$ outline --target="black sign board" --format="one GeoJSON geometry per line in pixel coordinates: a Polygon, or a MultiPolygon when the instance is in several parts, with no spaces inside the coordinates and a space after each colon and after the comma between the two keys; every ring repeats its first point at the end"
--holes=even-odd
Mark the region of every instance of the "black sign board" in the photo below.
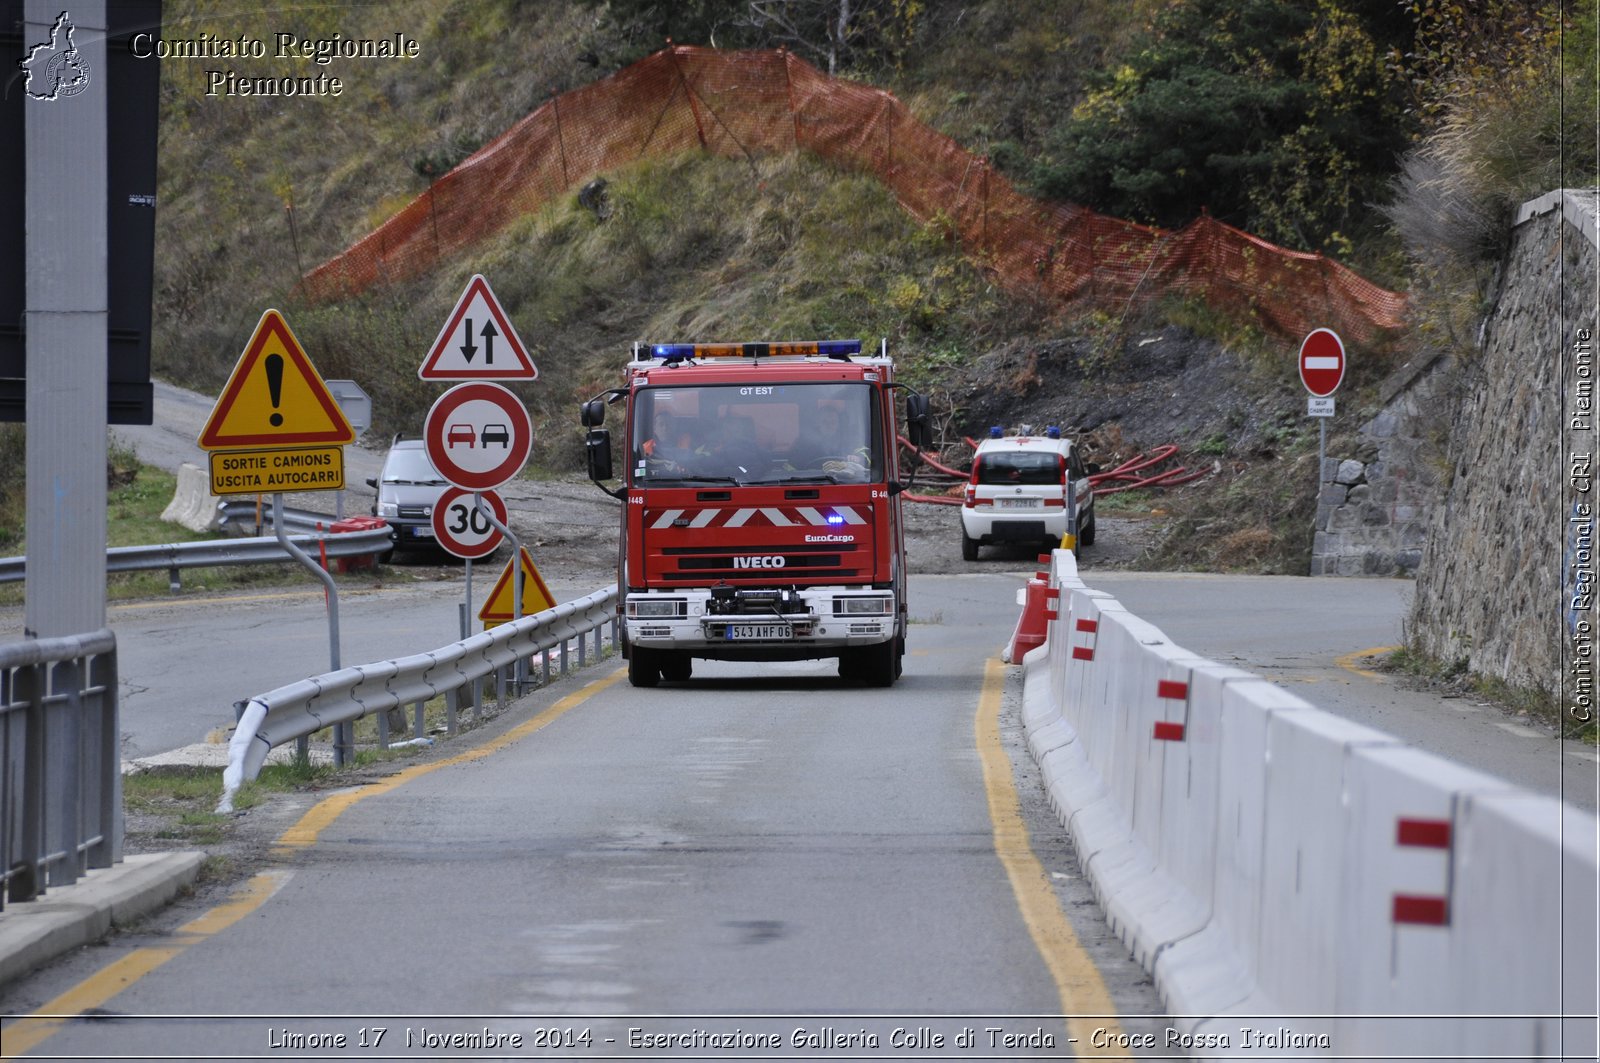
{"type": "MultiPolygon", "coordinates": [[[[91,70],[93,80],[103,81],[107,92],[108,386],[108,424],[151,424],[152,391],[149,379],[160,61],[156,57],[135,58],[129,47],[132,36],[143,31],[159,36],[162,0],[107,0],[108,34],[105,71],[91,70]]],[[[0,0],[0,271],[0,421],[24,421],[26,388],[25,301],[25,201],[24,76],[18,65],[26,49],[41,42],[24,42],[23,0],[0,0]]]]}

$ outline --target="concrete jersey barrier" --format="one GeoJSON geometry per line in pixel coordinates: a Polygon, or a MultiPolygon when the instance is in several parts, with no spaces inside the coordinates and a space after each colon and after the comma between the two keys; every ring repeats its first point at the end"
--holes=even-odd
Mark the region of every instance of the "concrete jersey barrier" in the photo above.
{"type": "Polygon", "coordinates": [[[1054,552],[1049,581],[1058,603],[1043,645],[1026,655],[1023,716],[1031,751],[1112,927],[1154,979],[1174,1019],[1170,1048],[1206,1058],[1356,1057],[1596,1059],[1598,822],[1588,813],[1406,745],[1397,738],[1329,714],[1258,676],[1193,655],[1105,594],[1082,584],[1070,551],[1054,552]]]}

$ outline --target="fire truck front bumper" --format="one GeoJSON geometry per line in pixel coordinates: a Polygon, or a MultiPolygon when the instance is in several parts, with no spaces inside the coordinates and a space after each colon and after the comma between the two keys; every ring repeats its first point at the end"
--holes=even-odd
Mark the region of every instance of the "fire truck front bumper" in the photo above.
{"type": "Polygon", "coordinates": [[[623,618],[629,642],[645,648],[684,651],[696,656],[723,659],[802,659],[828,655],[843,648],[879,644],[895,637],[899,622],[893,593],[861,588],[825,588],[773,591],[720,588],[714,590],[628,593],[623,618]]]}

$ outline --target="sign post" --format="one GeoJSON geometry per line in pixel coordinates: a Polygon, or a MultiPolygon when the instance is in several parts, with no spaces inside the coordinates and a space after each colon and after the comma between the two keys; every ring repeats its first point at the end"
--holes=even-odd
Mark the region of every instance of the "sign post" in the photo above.
{"type": "Polygon", "coordinates": [[[1317,474],[1319,497],[1324,479],[1327,422],[1334,414],[1335,402],[1332,396],[1341,384],[1346,368],[1345,349],[1339,336],[1329,328],[1318,328],[1309,333],[1302,343],[1299,355],[1299,371],[1302,382],[1309,394],[1307,414],[1319,419],[1319,444],[1317,474]]]}
{"type": "MultiPolygon", "coordinates": [[[[446,549],[466,560],[466,601],[462,615],[462,631],[465,638],[471,610],[472,560],[492,553],[503,537],[511,540],[514,557],[524,554],[520,543],[509,528],[507,509],[494,490],[519,473],[532,449],[533,427],[526,409],[517,395],[492,380],[535,380],[539,374],[527,350],[484,275],[474,274],[447,318],[417,373],[421,380],[463,381],[443,394],[430,409],[424,425],[425,448],[437,471],[457,489],[442,498],[434,513],[435,536],[446,549]]],[[[516,589],[513,616],[520,616],[522,571],[513,564],[516,589]]],[[[522,688],[525,662],[518,661],[516,683],[519,693],[522,688]]]]}
{"type": "MultiPolygon", "coordinates": [[[[344,483],[343,446],[354,441],[356,432],[278,310],[266,309],[196,441],[209,454],[212,494],[272,494],[274,528],[281,547],[323,582],[328,606],[331,671],[341,668],[337,586],[329,572],[287,538],[283,516],[284,491],[342,490],[344,483]]],[[[353,755],[353,724],[335,725],[334,755],[337,766],[347,764],[353,755]]],[[[296,746],[303,755],[309,752],[304,738],[296,746]]]]}

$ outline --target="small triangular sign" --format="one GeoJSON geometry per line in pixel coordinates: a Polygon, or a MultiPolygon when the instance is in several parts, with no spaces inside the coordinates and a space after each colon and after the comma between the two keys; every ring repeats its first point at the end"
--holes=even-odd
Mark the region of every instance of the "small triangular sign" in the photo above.
{"type": "MultiPolygon", "coordinates": [[[[513,562],[509,559],[498,580],[478,614],[487,628],[513,619],[513,562]]],[[[523,548],[520,552],[523,580],[522,617],[555,607],[556,601],[537,570],[527,550],[523,548]]]]}
{"type": "Polygon", "coordinates": [[[198,445],[205,450],[314,444],[349,444],[355,440],[353,428],[279,311],[270,308],[264,312],[198,438],[198,445]]]}
{"type": "Polygon", "coordinates": [[[417,373],[424,380],[455,380],[536,379],[537,371],[526,349],[485,278],[474,274],[417,373]]]}

